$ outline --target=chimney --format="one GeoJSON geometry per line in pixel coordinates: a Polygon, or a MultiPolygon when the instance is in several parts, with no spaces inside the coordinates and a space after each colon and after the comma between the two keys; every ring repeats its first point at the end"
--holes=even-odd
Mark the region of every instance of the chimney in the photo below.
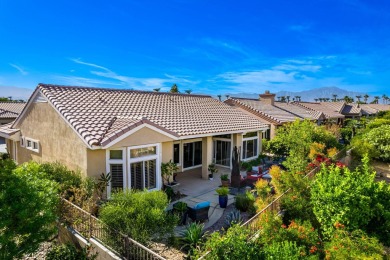
{"type": "Polygon", "coordinates": [[[274,105],[275,95],[276,94],[271,94],[270,91],[266,90],[264,94],[260,94],[259,96],[259,100],[267,104],[274,105]]]}

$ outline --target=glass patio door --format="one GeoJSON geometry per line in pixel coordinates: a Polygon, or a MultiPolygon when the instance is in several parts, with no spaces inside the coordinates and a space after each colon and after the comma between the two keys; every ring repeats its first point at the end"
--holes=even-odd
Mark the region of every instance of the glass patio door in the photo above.
{"type": "Polygon", "coordinates": [[[215,140],[214,141],[214,162],[219,165],[226,166],[230,166],[231,154],[231,141],[215,140]]]}
{"type": "Polygon", "coordinates": [[[141,190],[146,189],[151,190],[149,189],[154,189],[157,187],[156,184],[156,160],[146,160],[148,161],[143,161],[132,163],[130,165],[130,172],[131,188],[141,190]]]}
{"type": "Polygon", "coordinates": [[[188,168],[200,165],[202,164],[202,141],[196,141],[198,142],[184,143],[183,144],[183,166],[184,168],[188,168]]]}

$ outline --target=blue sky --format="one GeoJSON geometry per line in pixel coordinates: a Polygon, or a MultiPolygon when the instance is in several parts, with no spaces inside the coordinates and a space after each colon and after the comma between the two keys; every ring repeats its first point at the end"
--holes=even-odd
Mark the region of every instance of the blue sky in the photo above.
{"type": "Polygon", "coordinates": [[[157,87],[167,91],[173,83],[178,84],[180,90],[191,89],[197,93],[215,94],[273,91],[298,91],[328,86],[335,86],[349,90],[377,94],[390,93],[390,1],[336,0],[321,0],[225,1],[185,0],[163,1],[88,1],[39,1],[0,0],[0,86],[33,88],[40,82],[46,83],[151,90],[157,87]]]}

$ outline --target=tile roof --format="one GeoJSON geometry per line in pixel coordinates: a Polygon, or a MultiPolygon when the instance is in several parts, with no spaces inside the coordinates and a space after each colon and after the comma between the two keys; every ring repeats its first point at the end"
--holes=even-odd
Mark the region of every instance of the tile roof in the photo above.
{"type": "Polygon", "coordinates": [[[232,97],[224,102],[231,105],[237,106],[258,116],[264,119],[273,123],[280,124],[294,121],[297,119],[307,119],[312,120],[320,118],[321,113],[293,105],[290,103],[274,102],[274,106],[268,103],[257,99],[250,99],[244,98],[232,97]]]}
{"type": "Polygon", "coordinates": [[[39,84],[37,88],[44,95],[72,126],[85,140],[90,145],[105,145],[139,125],[146,124],[156,127],[176,137],[189,137],[198,135],[259,129],[268,127],[266,124],[209,96],[140,91],[66,86],[39,84]]]}
{"type": "Polygon", "coordinates": [[[309,109],[304,108],[293,103],[280,102],[276,102],[273,104],[278,107],[288,111],[289,112],[295,114],[304,119],[306,119],[313,120],[313,119],[317,120],[321,118],[322,115],[323,117],[323,113],[318,111],[314,111],[309,109]]]}
{"type": "Polygon", "coordinates": [[[16,129],[12,128],[12,126],[14,122],[12,122],[2,125],[0,125],[0,132],[3,133],[7,135],[11,135],[18,132],[19,130],[20,129],[16,129]]]}
{"type": "Polygon", "coordinates": [[[361,113],[361,108],[356,106],[354,106],[351,104],[346,104],[341,112],[344,115],[360,115],[361,113]]]}
{"type": "Polygon", "coordinates": [[[0,102],[0,118],[16,118],[22,111],[26,104],[26,103],[7,102],[0,102]]]}
{"type": "Polygon", "coordinates": [[[322,112],[326,117],[327,118],[343,118],[346,117],[336,110],[338,108],[333,108],[329,106],[325,105],[321,103],[309,102],[292,102],[295,104],[305,108],[310,109],[314,111],[322,112]]]}
{"type": "Polygon", "coordinates": [[[250,112],[255,112],[256,115],[266,120],[273,122],[277,124],[294,121],[297,117],[292,114],[285,111],[270,104],[262,102],[256,99],[250,99],[242,98],[232,97],[224,102],[228,104],[235,105],[250,112]]]}

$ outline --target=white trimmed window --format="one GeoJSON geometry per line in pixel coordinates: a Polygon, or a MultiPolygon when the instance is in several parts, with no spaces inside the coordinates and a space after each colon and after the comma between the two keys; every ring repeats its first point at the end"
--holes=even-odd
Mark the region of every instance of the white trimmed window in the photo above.
{"type": "MultiPolygon", "coordinates": [[[[40,141],[29,138],[25,137],[27,138],[24,138],[24,142],[23,140],[24,146],[22,147],[26,147],[29,150],[39,153],[40,147],[39,142],[40,141]]],[[[21,142],[22,144],[22,141],[21,142]]]]}
{"type": "Polygon", "coordinates": [[[25,147],[25,139],[26,138],[22,137],[20,139],[20,145],[21,147],[25,147]]]}
{"type": "Polygon", "coordinates": [[[242,160],[249,160],[257,158],[258,154],[258,133],[256,132],[250,132],[243,135],[242,150],[242,160]]]}
{"type": "Polygon", "coordinates": [[[159,176],[160,172],[159,161],[159,149],[158,145],[145,145],[143,146],[133,147],[129,147],[129,167],[130,171],[129,174],[129,185],[131,189],[144,190],[142,189],[152,190],[157,190],[160,186],[160,180],[159,176]]]}
{"type": "Polygon", "coordinates": [[[116,150],[108,150],[107,153],[107,167],[106,171],[111,174],[111,182],[109,186],[109,195],[111,191],[112,191],[125,188],[126,179],[125,172],[125,149],[120,149],[116,150]]]}
{"type": "Polygon", "coordinates": [[[180,142],[178,142],[173,144],[173,162],[177,164],[178,166],[181,165],[180,154],[181,149],[180,148],[180,142]]]}

